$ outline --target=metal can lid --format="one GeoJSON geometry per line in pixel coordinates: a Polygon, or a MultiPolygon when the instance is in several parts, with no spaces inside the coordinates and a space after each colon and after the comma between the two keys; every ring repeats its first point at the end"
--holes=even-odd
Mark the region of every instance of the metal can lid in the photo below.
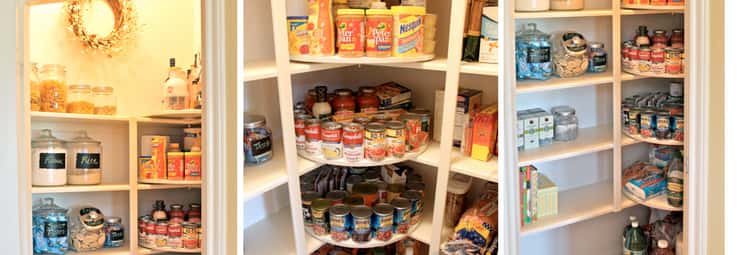
{"type": "Polygon", "coordinates": [[[313,117],[313,116],[308,114],[302,113],[298,114],[295,115],[295,120],[303,120],[312,119],[313,117]]]}
{"type": "Polygon", "coordinates": [[[183,206],[182,204],[172,204],[171,203],[170,208],[173,210],[177,209],[182,210],[183,206]]]}
{"type": "Polygon", "coordinates": [[[352,95],[352,91],[348,89],[337,89],[333,92],[338,96],[350,96],[352,95]]]}
{"type": "Polygon", "coordinates": [[[321,198],[321,196],[318,192],[312,191],[307,191],[302,193],[302,201],[305,202],[311,202],[317,199],[321,198]]]}
{"type": "Polygon", "coordinates": [[[395,207],[387,203],[377,203],[373,208],[375,214],[380,215],[385,215],[392,214],[395,207]]]}
{"type": "Polygon", "coordinates": [[[363,205],[359,205],[351,208],[351,213],[353,217],[360,218],[369,218],[372,214],[372,209],[369,207],[363,205]]]}
{"type": "Polygon", "coordinates": [[[120,224],[121,222],[121,218],[119,217],[106,217],[105,220],[106,223],[113,224],[120,224]]]}
{"type": "Polygon", "coordinates": [[[336,200],[342,200],[347,196],[347,192],[345,191],[338,190],[334,190],[327,193],[326,196],[327,199],[336,200]]]}
{"type": "Polygon", "coordinates": [[[244,127],[247,128],[254,128],[261,127],[265,126],[266,121],[264,116],[258,115],[252,115],[248,114],[244,116],[244,127]]]}
{"type": "Polygon", "coordinates": [[[310,119],[306,119],[305,121],[305,125],[318,125],[322,122],[318,119],[312,118],[310,119]]]}
{"type": "Polygon", "coordinates": [[[396,129],[396,130],[400,129],[404,129],[405,127],[404,123],[400,121],[389,121],[385,123],[385,124],[388,129],[396,129]]]}
{"type": "Polygon", "coordinates": [[[372,87],[360,87],[360,92],[365,93],[374,93],[375,91],[376,90],[372,87]]]}
{"type": "Polygon", "coordinates": [[[371,123],[369,123],[366,125],[366,129],[371,132],[383,132],[385,129],[385,125],[381,123],[375,122],[371,123]]]}
{"type": "Polygon", "coordinates": [[[348,206],[344,204],[339,204],[332,206],[330,209],[330,213],[331,215],[342,216],[349,214],[350,210],[349,206],[348,206]]]}
{"type": "Polygon", "coordinates": [[[401,194],[401,197],[411,200],[418,200],[422,199],[422,196],[420,192],[416,190],[408,190],[401,194]]]}
{"type": "Polygon", "coordinates": [[[313,210],[318,210],[318,211],[322,210],[323,211],[327,210],[331,207],[332,203],[332,201],[328,199],[320,198],[318,198],[313,200],[311,206],[313,210]]]}
{"type": "Polygon", "coordinates": [[[347,123],[343,124],[343,129],[347,131],[358,131],[362,129],[363,127],[364,126],[358,123],[352,122],[351,123],[347,123]]]}
{"type": "Polygon", "coordinates": [[[364,205],[364,200],[361,196],[357,195],[353,195],[347,197],[343,199],[344,204],[349,206],[364,205]]]}
{"type": "Polygon", "coordinates": [[[391,206],[392,204],[394,208],[399,209],[405,209],[410,207],[411,205],[409,200],[405,198],[401,197],[398,197],[391,200],[391,206]]]}
{"type": "Polygon", "coordinates": [[[360,194],[373,194],[377,193],[377,186],[373,184],[369,183],[358,183],[353,186],[352,191],[353,193],[360,194]]]}
{"type": "Polygon", "coordinates": [[[328,122],[326,122],[322,123],[321,127],[322,129],[331,130],[341,129],[342,128],[342,124],[336,122],[330,121],[328,122]]]}

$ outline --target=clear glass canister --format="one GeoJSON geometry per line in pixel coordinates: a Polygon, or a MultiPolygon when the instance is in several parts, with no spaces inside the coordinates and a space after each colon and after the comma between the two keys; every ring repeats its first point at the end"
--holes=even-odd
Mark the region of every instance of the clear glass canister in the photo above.
{"type": "Polygon", "coordinates": [[[543,80],[549,79],[552,74],[553,70],[551,59],[551,48],[550,35],[537,30],[537,26],[533,22],[525,25],[524,29],[520,31],[516,34],[516,72],[517,79],[522,80],[528,79],[543,80]]]}
{"type": "Polygon", "coordinates": [[[554,117],[554,140],[559,141],[571,141],[577,139],[578,127],[578,119],[575,113],[575,109],[569,106],[558,106],[551,109],[554,117]]]}
{"type": "Polygon", "coordinates": [[[68,210],[55,204],[53,198],[42,198],[41,204],[35,206],[32,212],[32,221],[33,243],[34,254],[65,254],[69,248],[68,233],[68,224],[66,215],[68,210]]]}
{"type": "Polygon", "coordinates": [[[71,212],[70,218],[71,222],[69,230],[69,234],[71,242],[71,248],[76,251],[81,252],[94,251],[103,247],[106,239],[106,234],[104,226],[104,217],[99,209],[92,207],[83,207],[78,210],[71,212]]]}
{"type": "Polygon", "coordinates": [[[39,92],[41,105],[40,110],[46,112],[66,112],[67,89],[66,74],[65,67],[61,65],[47,64],[42,67],[39,74],[39,92]]]}
{"type": "Polygon", "coordinates": [[[77,84],[68,86],[69,94],[67,102],[66,107],[68,113],[89,114],[94,114],[94,104],[92,100],[92,93],[90,85],[82,84],[77,84]]]}
{"type": "Polygon", "coordinates": [[[101,115],[115,115],[117,110],[117,106],[116,97],[113,93],[114,89],[109,86],[97,86],[92,89],[93,94],[92,99],[94,106],[94,114],[101,115]]]}
{"type": "Polygon", "coordinates": [[[553,61],[554,63],[555,73],[562,78],[566,78],[579,76],[585,73],[588,68],[587,43],[583,36],[576,32],[566,32],[560,37],[559,42],[560,46],[556,52],[553,61]]]}
{"type": "Polygon", "coordinates": [[[85,131],[80,131],[79,136],[68,142],[69,158],[70,166],[67,175],[67,180],[68,184],[79,185],[89,185],[100,184],[102,178],[101,161],[102,151],[101,142],[90,138],[85,131]]]}
{"type": "Polygon", "coordinates": [[[105,227],[106,237],[104,245],[106,247],[121,247],[124,242],[124,229],[122,225],[120,217],[107,217],[105,221],[105,227]]]}
{"type": "Polygon", "coordinates": [[[31,63],[30,76],[29,80],[30,82],[30,107],[31,111],[40,111],[41,104],[40,100],[39,81],[39,68],[37,63],[31,63]]]}
{"type": "Polygon", "coordinates": [[[250,164],[259,164],[268,161],[272,158],[272,134],[270,129],[266,127],[266,122],[265,117],[258,115],[246,115],[244,118],[244,143],[245,163],[250,164]]]}
{"type": "Polygon", "coordinates": [[[53,136],[50,129],[44,129],[36,139],[32,140],[32,186],[60,186],[66,184],[66,178],[67,166],[66,162],[67,156],[67,151],[64,145],[64,141],[60,140],[53,136]]]}
{"type": "Polygon", "coordinates": [[[607,71],[607,53],[604,48],[604,44],[599,42],[590,42],[589,62],[589,72],[599,73],[607,71]]]}
{"type": "Polygon", "coordinates": [[[550,0],[550,9],[553,10],[580,10],[584,8],[584,0],[550,0]]]}

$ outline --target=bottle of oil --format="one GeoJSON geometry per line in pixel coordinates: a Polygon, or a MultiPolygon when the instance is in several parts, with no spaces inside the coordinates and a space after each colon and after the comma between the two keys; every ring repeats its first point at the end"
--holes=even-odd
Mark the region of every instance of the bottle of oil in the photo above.
{"type": "Polygon", "coordinates": [[[643,231],[639,226],[638,220],[631,223],[631,228],[628,232],[626,238],[625,243],[623,246],[623,255],[646,255],[647,253],[648,242],[646,237],[643,231]]]}
{"type": "Polygon", "coordinates": [[[666,175],[667,185],[667,200],[669,205],[675,207],[682,207],[683,201],[683,188],[684,178],[683,163],[681,154],[677,152],[669,163],[667,167],[666,175]]]}

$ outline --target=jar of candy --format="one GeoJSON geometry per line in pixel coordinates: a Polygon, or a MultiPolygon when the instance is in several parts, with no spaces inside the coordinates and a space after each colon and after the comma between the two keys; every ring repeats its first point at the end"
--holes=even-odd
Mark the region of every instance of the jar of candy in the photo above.
{"type": "Polygon", "coordinates": [[[69,248],[68,233],[68,223],[66,215],[68,210],[55,204],[53,198],[43,198],[40,204],[35,207],[32,212],[33,254],[65,254],[69,248]]]}
{"type": "Polygon", "coordinates": [[[599,42],[592,42],[590,45],[590,50],[588,58],[589,58],[589,72],[598,73],[605,72],[607,69],[607,53],[604,48],[604,44],[599,42]]]}
{"type": "Polygon", "coordinates": [[[124,229],[121,223],[121,217],[107,217],[105,221],[105,229],[106,237],[104,245],[106,247],[121,247],[124,242],[124,229]]]}
{"type": "Polygon", "coordinates": [[[562,78],[568,78],[582,75],[587,71],[589,62],[586,55],[587,49],[587,43],[583,36],[576,32],[565,32],[560,38],[559,44],[560,46],[554,56],[554,63],[555,73],[562,78]]]}
{"type": "Polygon", "coordinates": [[[102,179],[101,161],[102,159],[102,149],[101,142],[95,140],[88,136],[85,131],[80,131],[79,136],[74,138],[68,142],[68,152],[69,169],[67,173],[67,183],[75,185],[91,185],[100,184],[102,179]]]}
{"type": "Polygon", "coordinates": [[[571,141],[577,139],[578,127],[578,119],[575,113],[575,109],[569,106],[558,106],[551,109],[554,119],[554,140],[559,141],[571,141]]]}
{"type": "Polygon", "coordinates": [[[266,122],[265,117],[258,115],[246,115],[244,118],[244,145],[245,163],[254,165],[269,161],[272,157],[273,152],[272,149],[271,130],[266,127],[266,122]]]}
{"type": "Polygon", "coordinates": [[[551,50],[550,35],[539,31],[535,23],[530,23],[525,25],[524,29],[520,31],[516,34],[516,67],[517,71],[516,75],[519,80],[533,79],[538,80],[545,80],[549,79],[553,71],[551,59],[551,50]]]}
{"type": "Polygon", "coordinates": [[[102,248],[106,239],[106,235],[104,227],[104,217],[99,209],[92,207],[83,207],[71,215],[70,236],[72,249],[79,252],[93,251],[102,248]]]}
{"type": "Polygon", "coordinates": [[[48,112],[66,112],[67,93],[66,72],[65,67],[61,65],[47,64],[42,67],[39,74],[39,92],[41,99],[41,111],[48,112]]]}
{"type": "Polygon", "coordinates": [[[69,95],[68,100],[66,104],[66,111],[69,113],[90,114],[94,114],[94,105],[92,99],[91,86],[84,84],[69,85],[69,95]]]}
{"type": "Polygon", "coordinates": [[[97,86],[92,89],[93,94],[92,99],[94,106],[94,114],[101,115],[115,115],[117,110],[116,98],[113,94],[113,88],[109,86],[97,86]]]}

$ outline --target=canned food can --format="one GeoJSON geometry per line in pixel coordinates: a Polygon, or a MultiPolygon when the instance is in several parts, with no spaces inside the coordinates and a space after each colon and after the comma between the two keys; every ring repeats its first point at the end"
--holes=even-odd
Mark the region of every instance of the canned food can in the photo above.
{"type": "Polygon", "coordinates": [[[296,146],[298,151],[304,151],[305,147],[305,121],[308,119],[312,119],[312,115],[302,114],[296,114],[295,117],[295,122],[294,127],[295,125],[296,146]]]}
{"type": "Polygon", "coordinates": [[[651,59],[651,49],[647,48],[640,48],[639,51],[638,56],[639,60],[638,65],[638,71],[642,73],[648,73],[652,72],[651,67],[652,64],[651,59]]]}
{"type": "Polygon", "coordinates": [[[412,152],[420,151],[426,147],[430,136],[431,128],[431,113],[428,111],[419,109],[406,114],[403,117],[406,131],[405,133],[406,137],[407,151],[412,152]]]}
{"type": "Polygon", "coordinates": [[[341,141],[342,139],[342,125],[338,123],[334,122],[324,122],[321,127],[322,153],[326,159],[331,160],[340,159],[342,156],[342,150],[343,150],[341,141]]]}
{"type": "Polygon", "coordinates": [[[354,206],[360,205],[364,205],[364,200],[361,196],[357,195],[351,195],[353,196],[349,196],[344,199],[344,204],[350,207],[350,208],[354,206]]]}
{"type": "Polygon", "coordinates": [[[399,121],[390,121],[386,123],[386,132],[387,154],[388,156],[397,158],[401,158],[404,156],[406,148],[405,139],[405,126],[403,122],[399,121]]]}
{"type": "Polygon", "coordinates": [[[179,223],[172,223],[168,225],[167,231],[167,235],[170,237],[181,237],[182,235],[182,225],[179,223]]]}
{"type": "Polygon", "coordinates": [[[158,235],[168,235],[168,222],[164,221],[165,222],[158,222],[155,227],[155,234],[158,235]]]}
{"type": "Polygon", "coordinates": [[[374,123],[368,123],[365,129],[365,147],[364,149],[366,158],[373,161],[381,161],[385,158],[386,154],[385,127],[382,123],[372,122],[374,123]]]}
{"type": "Polygon", "coordinates": [[[670,116],[668,112],[660,112],[656,117],[656,134],[655,134],[657,139],[670,139],[671,137],[670,122],[670,116]]]}
{"type": "Polygon", "coordinates": [[[629,123],[629,117],[630,105],[626,104],[623,104],[621,109],[622,111],[622,124],[624,127],[628,127],[629,123]]]}
{"type": "Polygon", "coordinates": [[[311,206],[313,225],[313,233],[318,236],[323,236],[328,235],[330,230],[329,219],[330,215],[329,210],[332,204],[330,200],[326,199],[314,199],[311,206]]]}
{"type": "Polygon", "coordinates": [[[349,162],[356,162],[361,161],[364,157],[364,134],[363,125],[356,123],[344,124],[342,137],[343,143],[343,154],[345,159],[349,162]]]}
{"type": "Polygon", "coordinates": [[[364,126],[365,125],[371,121],[369,117],[355,117],[352,121],[352,123],[356,123],[364,126]]]}
{"type": "Polygon", "coordinates": [[[683,97],[683,90],[684,86],[683,83],[679,82],[671,82],[670,85],[670,96],[675,97],[683,97]]]}
{"type": "Polygon", "coordinates": [[[321,198],[320,194],[316,192],[312,191],[302,192],[302,208],[303,218],[305,225],[305,227],[312,229],[313,224],[312,213],[311,205],[314,200],[317,199],[321,198]]]}
{"type": "Polygon", "coordinates": [[[334,190],[327,193],[325,198],[330,200],[332,205],[344,204],[343,203],[344,199],[347,195],[346,191],[338,190],[334,190]]]}
{"type": "Polygon", "coordinates": [[[195,249],[199,248],[199,225],[196,223],[191,223],[187,222],[182,224],[183,234],[182,238],[183,242],[183,247],[186,249],[195,249]]]}
{"type": "Polygon", "coordinates": [[[149,235],[155,235],[156,233],[156,222],[152,220],[148,220],[146,223],[146,234],[149,235]]]}
{"type": "Polygon", "coordinates": [[[665,69],[666,73],[673,74],[678,74],[682,73],[682,67],[683,63],[682,58],[682,50],[674,48],[666,48],[665,65],[665,69]]]}
{"type": "Polygon", "coordinates": [[[397,234],[406,234],[408,233],[411,216],[411,204],[409,200],[401,197],[397,197],[399,198],[394,198],[391,202],[394,208],[393,225],[393,231],[397,234]]]}
{"type": "Polygon", "coordinates": [[[372,208],[365,206],[356,206],[351,209],[351,213],[353,221],[353,226],[352,237],[353,241],[358,242],[366,242],[370,240],[371,234],[371,224],[372,208]]]}
{"type": "Polygon", "coordinates": [[[320,120],[316,119],[307,119],[305,122],[305,152],[313,156],[317,156],[322,154],[321,147],[322,142],[321,139],[321,124],[320,120]]]}
{"type": "Polygon", "coordinates": [[[348,229],[350,228],[349,217],[349,207],[343,204],[339,204],[331,207],[330,210],[330,230],[331,238],[336,241],[342,241],[347,240],[350,238],[348,229]]]}
{"type": "Polygon", "coordinates": [[[378,188],[378,201],[381,202],[387,203],[388,201],[388,192],[387,187],[388,189],[388,185],[386,182],[378,180],[378,181],[375,182],[375,184],[378,188]]]}
{"type": "Polygon", "coordinates": [[[423,203],[421,194],[417,191],[413,190],[408,190],[402,194],[402,197],[408,199],[410,203],[411,207],[411,216],[409,225],[412,227],[418,225],[421,221],[423,203]]]}
{"type": "Polygon", "coordinates": [[[139,234],[145,234],[146,232],[146,227],[149,220],[150,222],[151,217],[149,216],[141,216],[140,218],[139,216],[138,227],[139,234]]]}
{"type": "Polygon", "coordinates": [[[375,235],[375,239],[382,241],[387,241],[391,239],[393,232],[393,218],[394,208],[392,205],[385,203],[378,203],[373,209],[374,213],[374,217],[372,219],[372,228],[376,231],[375,235]]]}
{"type": "Polygon", "coordinates": [[[672,117],[674,122],[673,127],[673,139],[677,141],[684,141],[684,119],[683,115],[676,115],[672,117]]]}
{"type": "Polygon", "coordinates": [[[654,128],[655,130],[655,120],[656,114],[652,111],[645,111],[640,114],[640,135],[646,138],[655,137],[654,128]]]}
{"type": "Polygon", "coordinates": [[[358,195],[362,197],[365,205],[370,206],[374,205],[378,198],[378,190],[377,185],[370,183],[360,183],[354,185],[352,189],[352,194],[358,195]]]}
{"type": "Polygon", "coordinates": [[[652,51],[651,58],[651,72],[655,73],[656,74],[661,74],[665,73],[665,52],[663,49],[657,48],[652,51]]]}

